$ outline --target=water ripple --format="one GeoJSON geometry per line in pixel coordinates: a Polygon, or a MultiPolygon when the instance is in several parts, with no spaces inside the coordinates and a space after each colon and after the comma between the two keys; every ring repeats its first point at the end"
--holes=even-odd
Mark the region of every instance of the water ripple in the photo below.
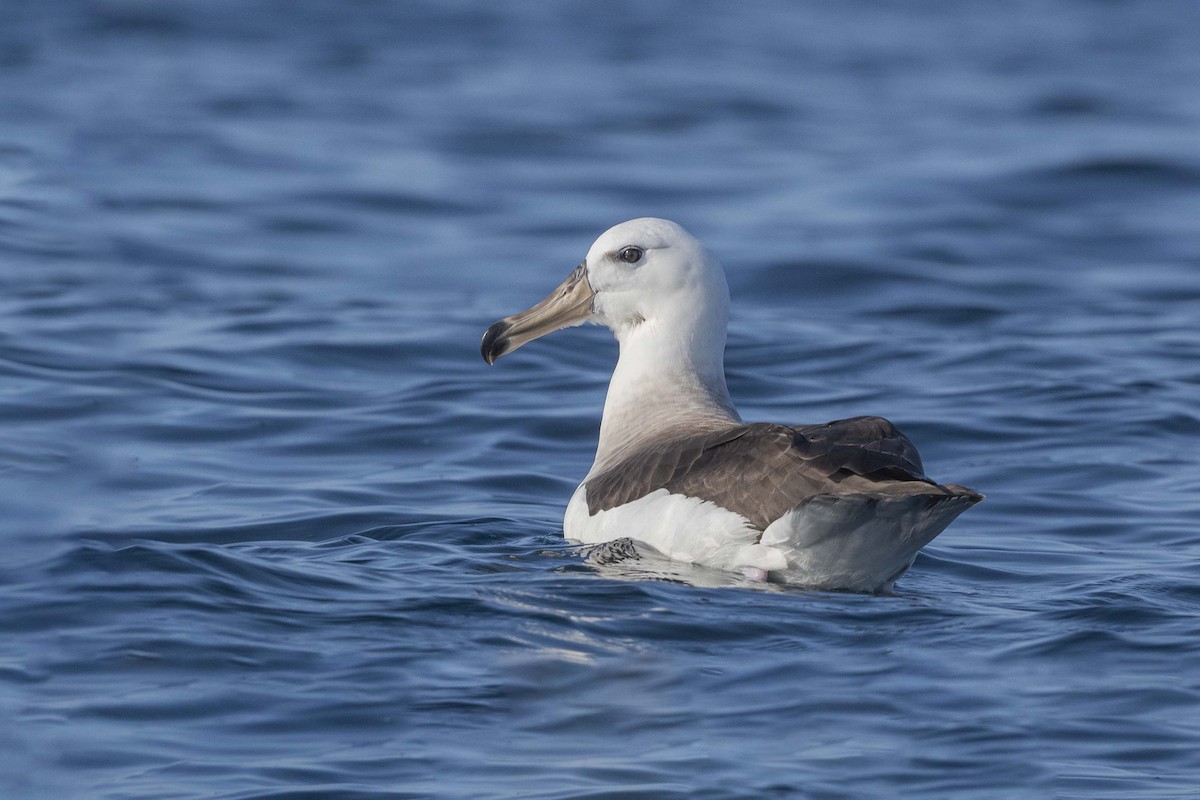
{"type": "Polygon", "coordinates": [[[751,9],[689,3],[584,5],[180,1],[169,5],[130,2],[9,4],[0,39],[0,277],[0,715],[0,796],[27,798],[282,798],[1193,797],[1199,773],[1200,421],[1196,196],[1200,18],[1193,3],[1044,3],[1034,15],[983,6],[770,3],[751,9]],[[726,263],[734,302],[728,352],[730,387],[746,418],[812,423],[861,413],[890,416],[919,444],[932,476],[976,486],[989,497],[925,549],[893,597],[803,591],[661,560],[627,542],[582,549],[562,540],[562,508],[591,461],[614,343],[601,329],[568,330],[487,368],[477,350],[487,324],[538,299],[581,260],[591,239],[611,223],[645,213],[680,219],[726,263]]]}

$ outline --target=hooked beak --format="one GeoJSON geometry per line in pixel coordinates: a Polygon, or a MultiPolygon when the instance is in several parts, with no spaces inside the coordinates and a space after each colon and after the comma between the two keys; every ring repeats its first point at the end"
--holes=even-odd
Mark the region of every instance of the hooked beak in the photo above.
{"type": "Polygon", "coordinates": [[[505,318],[491,325],[482,337],[481,354],[490,366],[501,356],[517,349],[528,342],[559,329],[583,323],[592,316],[594,293],[586,276],[586,261],[578,266],[549,296],[527,310],[505,318]]]}

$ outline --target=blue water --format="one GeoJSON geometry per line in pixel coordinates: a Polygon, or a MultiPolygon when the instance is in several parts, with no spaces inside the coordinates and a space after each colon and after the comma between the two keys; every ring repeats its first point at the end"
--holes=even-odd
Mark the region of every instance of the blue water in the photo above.
{"type": "Polygon", "coordinates": [[[1196,798],[1200,792],[1200,5],[1192,2],[578,3],[9,0],[0,30],[0,798],[868,798],[929,797],[1196,798]],[[614,344],[600,328],[563,331],[487,368],[477,350],[486,325],[537,300],[571,270],[604,227],[646,213],[679,220],[722,257],[734,295],[727,372],[745,418],[804,423],[871,413],[893,418],[921,447],[930,474],[989,495],[925,550],[892,597],[753,588],[722,575],[658,564],[600,564],[561,539],[561,511],[592,455],[614,344]]]}

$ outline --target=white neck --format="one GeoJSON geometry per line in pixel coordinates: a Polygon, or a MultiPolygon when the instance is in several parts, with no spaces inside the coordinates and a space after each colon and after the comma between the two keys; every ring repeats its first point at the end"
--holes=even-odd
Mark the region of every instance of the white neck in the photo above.
{"type": "Polygon", "coordinates": [[[723,362],[726,333],[725,311],[714,311],[715,317],[649,320],[617,329],[616,335],[620,345],[620,355],[610,383],[601,424],[598,450],[592,469],[594,473],[618,461],[640,443],[651,437],[722,429],[740,421],[729,395],[724,374],[723,362]]]}

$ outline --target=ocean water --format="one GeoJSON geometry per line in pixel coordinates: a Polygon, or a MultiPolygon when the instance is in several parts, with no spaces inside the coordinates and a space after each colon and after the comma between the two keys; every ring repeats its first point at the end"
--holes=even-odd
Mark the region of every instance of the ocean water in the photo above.
{"type": "Polygon", "coordinates": [[[1191,2],[578,3],[9,0],[0,37],[0,798],[282,799],[314,798],[1200,798],[1200,5],[1191,2]],[[890,598],[750,585],[717,573],[650,562],[606,564],[562,540],[562,509],[590,462],[615,345],[601,328],[565,330],[487,368],[477,351],[484,328],[556,286],[608,225],[642,214],[677,219],[721,256],[733,291],[727,374],[744,418],[801,423],[872,413],[894,419],[920,446],[930,475],[989,495],[929,546],[890,598]]]}

